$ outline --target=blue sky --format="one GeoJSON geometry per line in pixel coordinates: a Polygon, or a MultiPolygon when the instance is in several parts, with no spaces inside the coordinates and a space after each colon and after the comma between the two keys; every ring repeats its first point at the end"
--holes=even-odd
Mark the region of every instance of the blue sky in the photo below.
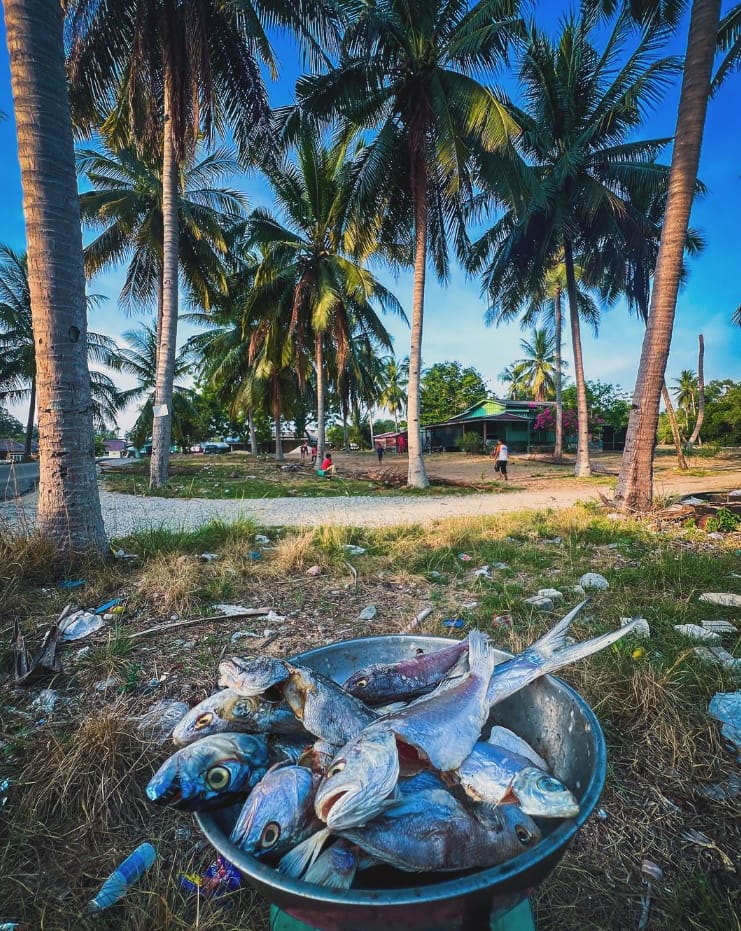
{"type": "MultiPolygon", "coordinates": [[[[738,118],[741,74],[733,75],[710,105],[699,173],[709,192],[694,204],[691,224],[702,232],[708,245],[700,257],[690,262],[688,283],[680,294],[667,377],[670,387],[683,369],[697,370],[698,333],[705,334],[705,379],[725,378],[741,381],[741,328],[731,326],[730,317],[741,302],[741,278],[738,267],[741,215],[741,122],[738,118]]],[[[423,345],[424,365],[453,359],[477,368],[496,394],[503,389],[496,376],[521,354],[519,343],[524,335],[516,324],[498,328],[485,328],[483,321],[486,305],[479,294],[479,285],[454,266],[449,284],[444,289],[428,274],[423,345]]],[[[644,327],[619,304],[604,313],[597,339],[583,331],[586,377],[620,385],[633,392],[644,327]]],[[[22,200],[4,23],[0,20],[0,108],[9,118],[0,123],[0,174],[4,206],[0,217],[0,241],[17,249],[25,248],[22,200]]],[[[90,328],[121,340],[123,332],[136,326],[139,318],[125,316],[116,306],[123,275],[120,268],[95,278],[89,290],[106,295],[109,300],[91,313],[90,328]]],[[[270,88],[274,105],[289,102],[299,66],[292,45],[279,39],[275,46],[281,65],[281,79],[270,88]]],[[[673,135],[679,90],[678,83],[648,119],[642,136],[656,138],[673,135]]],[[[270,205],[269,190],[259,178],[245,176],[236,183],[246,192],[251,206],[270,205]]],[[[411,274],[403,273],[396,278],[385,277],[409,314],[412,288],[411,274]]],[[[394,338],[397,357],[409,354],[409,330],[400,322],[389,317],[386,323],[394,338]]],[[[686,45],[686,19],[671,46],[671,51],[681,53],[686,45]]],[[[118,423],[124,429],[132,424],[136,412],[126,411],[118,423]]],[[[554,6],[541,1],[540,8],[549,8],[548,21],[554,21],[554,6]]],[[[564,359],[571,361],[569,341],[565,334],[564,359]]],[[[14,408],[12,412],[25,422],[25,410],[14,408]]],[[[182,326],[182,339],[191,332],[182,326]]]]}

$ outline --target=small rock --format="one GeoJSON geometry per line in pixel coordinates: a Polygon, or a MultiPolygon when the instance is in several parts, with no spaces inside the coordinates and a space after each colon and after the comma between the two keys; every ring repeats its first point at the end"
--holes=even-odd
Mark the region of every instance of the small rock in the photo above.
{"type": "Polygon", "coordinates": [[[629,624],[634,623],[633,634],[637,637],[644,639],[650,638],[650,627],[647,621],[642,618],[638,618],[620,617],[620,623],[621,627],[625,627],[629,624]]]}
{"type": "Polygon", "coordinates": [[[478,605],[478,601],[470,601],[461,604],[461,608],[467,610],[471,610],[475,609],[478,605]]]}
{"type": "Polygon", "coordinates": [[[553,609],[554,605],[553,601],[549,598],[536,595],[529,598],[525,599],[525,603],[534,606],[537,610],[544,611],[549,611],[553,609]]]}
{"type": "Polygon", "coordinates": [[[718,531],[714,531],[707,534],[707,539],[718,540],[724,540],[724,535],[718,531]]]}
{"type": "Polygon", "coordinates": [[[719,634],[700,626],[693,624],[684,624],[682,625],[674,625],[675,631],[691,639],[701,641],[714,642],[718,642],[722,639],[719,634]]]}
{"type": "Polygon", "coordinates": [[[359,616],[359,620],[368,621],[373,620],[377,615],[377,607],[373,604],[366,606],[360,613],[359,616]]]}
{"type": "Polygon", "coordinates": [[[320,565],[313,565],[306,570],[306,575],[312,577],[316,577],[320,575],[322,571],[320,565]]]}
{"type": "Polygon", "coordinates": [[[553,602],[563,600],[564,596],[560,591],[554,588],[544,588],[538,590],[537,595],[539,597],[551,599],[553,602]]]}
{"type": "Polygon", "coordinates": [[[590,573],[585,574],[580,578],[579,583],[584,590],[598,590],[603,591],[609,589],[609,582],[604,576],[598,573],[590,573]]]}
{"type": "Polygon", "coordinates": [[[733,593],[702,593],[699,598],[701,602],[730,607],[741,607],[741,595],[733,593]]]}

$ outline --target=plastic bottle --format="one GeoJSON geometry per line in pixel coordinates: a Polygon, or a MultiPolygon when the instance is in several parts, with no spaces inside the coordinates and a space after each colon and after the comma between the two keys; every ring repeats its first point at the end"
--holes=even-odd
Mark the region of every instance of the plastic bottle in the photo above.
{"type": "Polygon", "coordinates": [[[156,858],[156,852],[151,843],[144,842],[129,855],[104,882],[98,893],[91,901],[89,907],[92,912],[99,912],[109,907],[119,900],[141,877],[154,862],[156,858]]]}

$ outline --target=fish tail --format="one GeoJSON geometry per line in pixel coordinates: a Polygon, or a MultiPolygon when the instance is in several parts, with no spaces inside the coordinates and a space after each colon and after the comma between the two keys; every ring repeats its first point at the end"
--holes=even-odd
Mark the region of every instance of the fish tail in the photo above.
{"type": "Polygon", "coordinates": [[[310,882],[337,889],[350,889],[358,868],[359,860],[359,851],[344,840],[339,840],[320,855],[308,869],[303,877],[305,882],[310,882]]]}
{"type": "Polygon", "coordinates": [[[329,829],[323,828],[299,844],[281,858],[278,868],[280,872],[284,873],[292,878],[300,878],[307,869],[312,865],[319,855],[324,844],[330,835],[329,829]]]}
{"type": "Polygon", "coordinates": [[[593,654],[605,648],[633,631],[637,624],[637,620],[626,626],[583,642],[570,645],[566,645],[564,642],[551,644],[544,652],[541,646],[537,651],[539,660],[542,665],[540,674],[548,674],[563,666],[577,661],[593,654]]]}
{"type": "Polygon", "coordinates": [[[490,647],[488,636],[480,631],[474,630],[469,633],[469,665],[470,673],[489,680],[495,664],[495,656],[490,647]]]}
{"type": "Polygon", "coordinates": [[[562,649],[566,644],[566,637],[569,629],[575,617],[589,601],[587,597],[578,604],[566,615],[549,631],[542,637],[530,646],[526,652],[535,651],[540,654],[547,655],[552,652],[562,649]]]}

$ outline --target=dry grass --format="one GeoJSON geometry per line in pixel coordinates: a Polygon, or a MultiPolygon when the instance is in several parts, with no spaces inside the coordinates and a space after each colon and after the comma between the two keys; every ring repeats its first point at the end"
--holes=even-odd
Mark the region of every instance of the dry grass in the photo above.
{"type": "MultiPolygon", "coordinates": [[[[160,929],[267,930],[266,904],[248,891],[228,898],[226,909],[188,899],[178,889],[180,872],[202,872],[213,858],[188,815],[149,807],[143,787],[168,751],[142,743],[129,719],[163,696],[196,703],[213,689],[218,661],[225,652],[263,651],[281,657],[346,637],[400,632],[425,605],[434,608],[419,633],[449,634],[440,621],[453,615],[490,632],[497,646],[517,652],[549,629],[560,612],[540,615],[523,602],[541,586],[564,590],[568,608],[577,600],[569,591],[584,571],[602,571],[611,581],[610,591],[595,596],[574,629],[579,640],[614,627],[620,616],[643,614],[654,634],[634,659],[635,644],[619,645],[562,673],[595,708],[607,737],[610,763],[602,820],[593,816],[535,900],[540,931],[622,931],[639,925],[647,891],[639,872],[644,857],[661,865],[666,878],[652,887],[651,931],[738,931],[733,905],[740,884],[718,849],[690,843],[682,835],[693,830],[707,835],[727,857],[737,857],[741,842],[737,807],[704,799],[699,789],[732,773],[734,761],[705,712],[711,694],[739,685],[713,667],[703,666],[673,630],[673,624],[733,614],[697,604],[702,590],[738,590],[736,543],[710,544],[704,536],[629,522],[617,524],[584,507],[562,512],[447,521],[428,528],[388,528],[371,532],[337,528],[269,533],[271,545],[259,547],[253,525],[204,527],[197,535],[153,535],[127,541],[126,548],[142,554],[141,563],[83,567],[87,585],[71,594],[51,585],[59,577],[29,543],[27,567],[6,597],[33,640],[71,598],[88,606],[119,595],[128,608],[118,626],[90,639],[62,650],[65,673],[52,683],[63,700],[51,716],[30,707],[34,695],[0,680],[4,712],[0,725],[0,781],[9,778],[8,802],[0,811],[0,919],[21,918],[29,928],[51,931],[87,926],[80,911],[115,864],[145,838],[156,844],[159,861],[121,905],[100,917],[96,927],[140,931],[160,929]],[[286,620],[269,624],[263,619],[208,622],[133,641],[128,634],[170,619],[170,615],[204,617],[217,601],[269,606],[286,620]],[[507,565],[487,579],[474,577],[471,570],[497,561],[507,565]],[[377,605],[378,617],[365,623],[357,616],[369,604],[377,605]],[[197,554],[207,549],[219,553],[216,563],[198,563],[197,554]],[[94,683],[115,675],[115,686],[98,693],[94,683]],[[493,619],[507,612],[513,619],[510,627],[494,625],[493,619]],[[365,555],[349,555],[346,543],[365,547],[365,555]],[[306,568],[319,564],[322,575],[308,578],[306,568]],[[235,630],[255,634],[232,644],[235,630]],[[258,546],[264,554],[258,562],[248,556],[258,546]]],[[[724,645],[738,653],[739,638],[724,645]]]]}

